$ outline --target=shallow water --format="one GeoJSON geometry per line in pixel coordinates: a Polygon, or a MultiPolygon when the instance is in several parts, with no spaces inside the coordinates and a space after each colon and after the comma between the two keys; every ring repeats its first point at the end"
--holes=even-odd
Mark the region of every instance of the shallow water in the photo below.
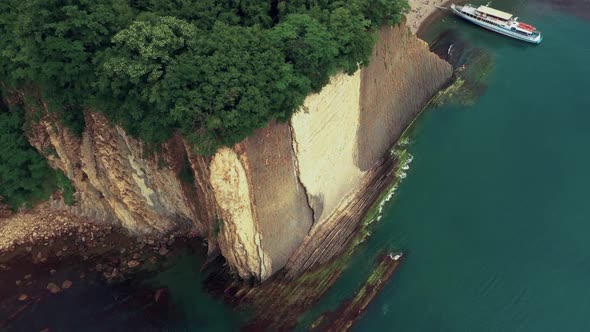
{"type": "MultiPolygon", "coordinates": [[[[139,259],[142,263],[139,268],[119,274],[124,278],[115,278],[108,282],[103,275],[109,266],[121,266],[117,260],[124,259],[118,248],[98,254],[90,254],[88,261],[73,253],[62,259],[52,258],[44,263],[32,262],[28,253],[4,262],[0,276],[0,331],[40,331],[46,329],[50,331],[221,331],[235,330],[247,317],[243,314],[231,311],[230,307],[209,295],[203,288],[203,282],[206,275],[201,269],[205,261],[206,249],[198,239],[182,239],[175,242],[166,257],[159,257],[155,263],[147,258],[154,255],[151,247],[146,247],[139,259]],[[63,289],[57,294],[52,294],[45,288],[49,282],[61,286],[65,279],[73,282],[69,289],[63,289]],[[16,299],[23,293],[29,297],[24,302],[16,299]],[[105,270],[96,271],[99,263],[105,270]]],[[[133,241],[127,252],[133,250],[133,241]]]]}

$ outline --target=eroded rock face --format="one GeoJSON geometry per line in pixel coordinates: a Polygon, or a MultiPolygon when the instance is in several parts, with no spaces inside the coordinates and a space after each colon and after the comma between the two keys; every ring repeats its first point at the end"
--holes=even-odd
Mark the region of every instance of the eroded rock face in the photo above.
{"type": "Polygon", "coordinates": [[[308,196],[298,177],[297,159],[293,148],[291,128],[288,123],[278,124],[272,123],[267,127],[257,130],[253,136],[248,138],[236,147],[246,171],[250,185],[251,199],[260,233],[262,234],[262,244],[272,262],[272,273],[284,266],[291,255],[308,233],[313,223],[313,212],[308,203],[308,196]]]}
{"type": "Polygon", "coordinates": [[[384,27],[379,32],[379,38],[368,66],[361,71],[361,109],[360,113],[361,117],[357,142],[359,151],[357,163],[361,170],[370,169],[391,147],[432,96],[449,81],[453,71],[452,66],[430,51],[427,43],[411,34],[407,27],[403,25],[399,25],[392,27],[384,27]]]}
{"type": "Polygon", "coordinates": [[[184,151],[182,139],[175,137],[165,144],[159,155],[145,156],[143,146],[136,140],[131,138],[120,128],[111,124],[99,113],[87,112],[85,116],[86,128],[81,138],[73,136],[57,121],[46,118],[40,121],[30,133],[30,141],[40,151],[44,153],[52,166],[62,170],[72,182],[76,190],[76,205],[71,208],[75,213],[101,221],[119,224],[135,234],[163,234],[174,230],[195,228],[202,231],[204,227],[194,214],[195,208],[187,196],[187,189],[193,184],[185,184],[178,177],[180,161],[174,151],[184,151]]]}
{"type": "Polygon", "coordinates": [[[210,180],[218,203],[222,211],[219,228],[222,236],[220,243],[222,252],[226,258],[238,271],[241,276],[247,278],[253,276],[264,279],[270,275],[271,267],[270,259],[262,247],[262,237],[252,207],[250,188],[245,170],[236,152],[229,148],[221,148],[213,158],[210,167],[210,180]]]}
{"type": "Polygon", "coordinates": [[[293,134],[293,145],[296,155],[299,177],[305,189],[314,212],[314,222],[320,222],[326,219],[334,210],[346,195],[357,187],[364,173],[355,165],[358,158],[357,133],[359,128],[360,112],[360,91],[361,75],[358,71],[353,75],[340,74],[332,77],[330,84],[323,88],[320,93],[311,95],[306,98],[303,109],[292,116],[291,123],[293,134]]]}

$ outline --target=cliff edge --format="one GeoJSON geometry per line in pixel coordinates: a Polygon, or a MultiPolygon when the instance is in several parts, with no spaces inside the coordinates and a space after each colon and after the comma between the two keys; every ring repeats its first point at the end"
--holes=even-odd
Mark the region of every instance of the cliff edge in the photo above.
{"type": "Polygon", "coordinates": [[[425,104],[452,76],[452,67],[429,51],[428,45],[411,34],[405,25],[381,28],[370,64],[352,75],[338,74],[320,93],[308,96],[302,109],[287,123],[271,123],[236,145],[220,149],[210,158],[193,153],[181,136],[174,136],[157,151],[151,151],[96,112],[85,111],[86,127],[81,137],[74,136],[56,120],[46,115],[29,133],[29,140],[50,162],[53,167],[63,170],[76,188],[75,205],[69,208],[57,200],[52,206],[89,218],[119,225],[136,234],[164,234],[172,232],[191,232],[207,239],[211,256],[220,251],[240,277],[263,280],[284,267],[294,275],[335,256],[350,238],[350,234],[360,219],[358,214],[381,187],[374,184],[385,155],[425,104]]]}

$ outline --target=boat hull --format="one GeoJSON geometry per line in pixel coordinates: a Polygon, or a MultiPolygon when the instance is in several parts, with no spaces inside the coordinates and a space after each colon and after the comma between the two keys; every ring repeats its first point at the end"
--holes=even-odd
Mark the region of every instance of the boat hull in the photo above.
{"type": "Polygon", "coordinates": [[[536,44],[540,44],[543,38],[541,34],[539,34],[538,38],[531,38],[524,36],[518,34],[506,29],[481,21],[464,14],[453,5],[452,4],[451,9],[453,13],[470,22],[479,26],[500,34],[516,39],[530,43],[536,44]]]}

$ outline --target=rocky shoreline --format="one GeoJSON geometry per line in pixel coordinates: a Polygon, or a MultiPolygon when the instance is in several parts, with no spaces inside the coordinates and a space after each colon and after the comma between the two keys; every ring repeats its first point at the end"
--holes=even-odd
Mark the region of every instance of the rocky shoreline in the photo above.
{"type": "Polygon", "coordinates": [[[406,13],[406,23],[414,35],[420,36],[419,31],[423,30],[432,20],[432,18],[446,12],[440,8],[450,6],[450,1],[446,0],[409,0],[410,9],[408,13],[406,13]]]}
{"type": "MultiPolygon", "coordinates": [[[[108,224],[96,223],[86,219],[71,215],[66,212],[47,209],[40,206],[33,210],[15,215],[16,220],[10,218],[0,221],[0,262],[4,262],[22,254],[26,252],[34,263],[43,263],[52,258],[57,258],[74,255],[81,255],[86,261],[90,255],[102,254],[109,251],[119,249],[121,254],[134,253],[127,261],[135,260],[150,250],[164,257],[169,251],[166,247],[172,245],[179,234],[175,234],[159,237],[137,237],[130,235],[124,229],[108,224]]],[[[134,263],[130,264],[138,266],[134,263]]]]}
{"type": "MultiPolygon", "coordinates": [[[[159,270],[163,264],[181,248],[188,246],[202,247],[202,254],[206,256],[206,250],[199,240],[179,234],[174,234],[159,238],[139,238],[128,235],[125,231],[110,225],[93,223],[61,212],[45,211],[40,206],[30,212],[18,214],[27,218],[19,220],[21,226],[31,227],[26,236],[18,238],[9,236],[24,235],[19,229],[11,228],[11,232],[6,232],[6,219],[1,221],[2,247],[0,251],[0,284],[5,287],[0,287],[0,329],[7,327],[21,316],[31,306],[47,301],[58,294],[71,292],[71,289],[87,287],[89,282],[112,283],[121,283],[159,270]],[[36,213],[45,212],[43,216],[36,213]]],[[[147,297],[148,302],[161,302],[167,289],[150,290],[152,294],[147,297]]]]}

